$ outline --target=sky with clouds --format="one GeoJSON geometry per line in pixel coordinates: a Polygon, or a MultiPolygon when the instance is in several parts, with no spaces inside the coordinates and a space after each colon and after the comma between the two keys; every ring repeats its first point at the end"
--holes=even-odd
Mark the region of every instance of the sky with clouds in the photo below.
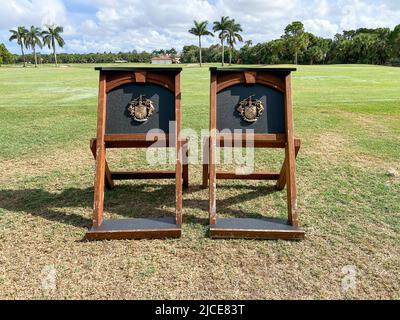
{"type": "MultiPolygon", "coordinates": [[[[253,43],[263,42],[280,37],[285,26],[296,19],[304,22],[306,30],[323,37],[332,37],[339,31],[363,27],[393,27],[400,23],[400,0],[240,0],[78,0],[0,0],[0,42],[4,42],[13,53],[20,53],[17,44],[8,42],[9,34],[8,30],[19,25],[34,25],[41,26],[54,23],[64,26],[66,45],[62,51],[85,53],[90,52],[148,50],[176,47],[179,51],[183,45],[197,44],[197,39],[187,32],[194,19],[214,21],[225,15],[235,18],[242,26],[245,40],[253,40],[253,43]]],[[[216,43],[216,39],[209,37],[203,40],[205,45],[216,43]]]]}

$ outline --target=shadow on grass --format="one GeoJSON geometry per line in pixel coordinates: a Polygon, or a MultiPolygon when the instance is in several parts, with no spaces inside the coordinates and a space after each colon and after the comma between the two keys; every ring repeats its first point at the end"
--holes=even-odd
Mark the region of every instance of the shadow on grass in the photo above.
{"type": "MultiPolygon", "coordinates": [[[[90,228],[93,220],[88,212],[92,213],[93,197],[93,187],[84,189],[74,188],[65,189],[61,192],[52,193],[42,189],[6,190],[0,190],[0,208],[14,212],[34,215],[52,221],[59,222],[77,227],[90,228]],[[86,209],[81,214],[76,212],[76,208],[86,209]],[[68,208],[72,208],[68,213],[68,208]]],[[[127,184],[116,185],[113,189],[105,192],[105,204],[104,209],[107,213],[120,215],[124,217],[137,218],[142,217],[155,218],[174,215],[175,199],[175,184],[148,184],[144,183],[131,185],[127,184]]],[[[244,191],[238,195],[218,200],[218,212],[240,217],[262,218],[261,214],[250,214],[240,210],[232,209],[232,206],[272,193],[276,191],[274,187],[262,185],[257,186],[238,185],[234,186],[219,186],[218,189],[240,189],[244,191]]],[[[184,208],[192,208],[199,209],[204,212],[204,218],[184,213],[184,222],[208,225],[208,198],[205,199],[186,199],[183,203],[184,208]]],[[[189,194],[201,190],[199,186],[191,186],[189,194]]]]}
{"type": "MultiPolygon", "coordinates": [[[[48,220],[85,228],[91,227],[92,223],[91,215],[93,203],[93,187],[84,189],[74,188],[66,189],[59,193],[55,192],[54,193],[41,189],[7,190],[0,190],[0,208],[13,212],[29,214],[43,218],[48,220]],[[81,214],[78,212],[80,208],[84,209],[81,214]],[[68,209],[71,208],[70,213],[68,209]]],[[[117,185],[114,189],[105,192],[105,204],[104,208],[105,212],[112,214],[117,214],[128,217],[154,217],[171,216],[171,210],[164,209],[168,203],[172,207],[174,206],[175,192],[175,185],[156,185],[138,184],[136,185],[117,185]]]]}
{"type": "MultiPolygon", "coordinates": [[[[217,188],[217,213],[240,218],[266,218],[266,216],[262,214],[251,212],[247,212],[243,210],[232,208],[248,201],[256,201],[257,198],[278,192],[274,185],[248,185],[219,185],[217,188]],[[234,189],[242,191],[237,195],[223,198],[220,195],[218,198],[218,190],[223,192],[234,189]]],[[[184,201],[184,207],[197,208],[208,213],[209,200],[208,197],[204,200],[200,199],[189,199],[184,201]]],[[[191,192],[205,190],[198,186],[189,188],[191,192]]],[[[198,217],[190,216],[186,214],[183,218],[187,217],[191,220],[198,217]]],[[[208,224],[208,214],[206,218],[200,220],[208,224]]]]}

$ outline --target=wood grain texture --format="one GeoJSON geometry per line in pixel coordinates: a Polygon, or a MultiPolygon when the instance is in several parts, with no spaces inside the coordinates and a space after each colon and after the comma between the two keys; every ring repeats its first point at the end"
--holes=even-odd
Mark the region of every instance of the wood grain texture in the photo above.
{"type": "Polygon", "coordinates": [[[300,230],[296,227],[289,225],[286,220],[275,218],[219,218],[216,225],[210,227],[210,234],[212,238],[239,238],[262,239],[275,239],[296,240],[300,240],[304,238],[304,231],[300,230]]]}
{"type": "Polygon", "coordinates": [[[125,84],[134,83],[152,83],[163,87],[173,92],[175,91],[175,85],[174,76],[170,74],[166,73],[159,73],[155,72],[147,71],[136,70],[135,72],[127,72],[109,73],[107,76],[107,80],[106,91],[107,93],[116,88],[125,84]],[[145,82],[143,82],[143,77],[145,77],[145,82]],[[135,76],[138,75],[138,78],[135,76]]]}
{"type": "MultiPolygon", "coordinates": [[[[175,171],[146,171],[124,172],[112,172],[109,168],[107,160],[105,160],[105,185],[106,189],[112,189],[114,186],[114,180],[149,179],[175,179],[175,171]]],[[[145,148],[152,147],[153,141],[138,140],[137,137],[134,141],[126,140],[125,137],[122,141],[116,140],[113,138],[108,144],[106,141],[106,148],[145,148]]],[[[187,161],[182,166],[183,170],[182,171],[183,185],[184,189],[189,187],[189,165],[187,161]]],[[[96,159],[96,138],[90,139],[90,148],[95,159],[96,159]]],[[[189,144],[187,139],[182,141],[182,148],[188,158],[189,150],[189,144]]],[[[166,145],[170,147],[168,139],[166,145]]]]}
{"type": "Polygon", "coordinates": [[[209,175],[209,224],[212,225],[216,224],[216,107],[217,85],[217,78],[216,74],[211,74],[210,95],[210,132],[209,155],[209,163],[208,167],[209,175]]]}
{"type": "MultiPolygon", "coordinates": [[[[279,178],[276,184],[277,191],[278,190],[283,190],[286,185],[286,175],[287,163],[287,159],[285,155],[284,163],[283,163],[279,174],[279,178]]],[[[301,142],[300,139],[296,139],[295,137],[295,157],[296,159],[301,146],[301,142]]]]}
{"type": "Polygon", "coordinates": [[[202,188],[205,189],[208,187],[209,171],[209,164],[208,166],[209,158],[209,137],[204,137],[202,143],[202,188]]]}
{"type": "Polygon", "coordinates": [[[181,234],[181,228],[175,224],[175,218],[171,217],[165,217],[161,218],[134,218],[110,220],[105,220],[101,226],[97,227],[93,227],[86,233],[86,239],[90,240],[121,239],[141,239],[146,238],[150,239],[163,238],[170,238],[179,237],[181,234]]]}
{"type": "Polygon", "coordinates": [[[97,132],[96,155],[96,167],[94,189],[93,223],[94,226],[98,226],[102,224],[103,218],[104,195],[105,173],[105,149],[104,136],[105,132],[106,110],[106,75],[100,71],[99,87],[98,102],[98,111],[97,132]]]}
{"type": "Polygon", "coordinates": [[[189,142],[188,144],[187,142],[182,144],[182,148],[183,158],[182,166],[183,174],[182,172],[183,182],[183,187],[186,189],[190,188],[189,187],[189,142]]]}
{"type": "Polygon", "coordinates": [[[175,76],[175,81],[174,85],[175,89],[175,117],[176,121],[175,128],[175,138],[176,170],[176,224],[181,226],[182,222],[182,161],[183,158],[182,153],[181,130],[181,102],[180,79],[180,73],[175,76]]]}
{"type": "MultiPolygon", "coordinates": [[[[254,134],[254,139],[252,143],[255,148],[285,148],[286,142],[286,134],[254,134]]],[[[246,138],[246,134],[231,136],[233,135],[228,135],[220,133],[216,135],[217,147],[223,147],[227,148],[237,146],[247,147],[246,138]]]]}
{"type": "Polygon", "coordinates": [[[224,229],[210,228],[210,237],[214,239],[253,239],[276,240],[303,240],[305,237],[305,232],[301,230],[293,231],[287,231],[265,230],[252,230],[228,229],[224,229]]]}
{"type": "Polygon", "coordinates": [[[102,232],[88,231],[85,236],[86,239],[91,241],[96,240],[124,240],[147,239],[158,239],[175,238],[179,238],[182,234],[181,230],[172,229],[170,230],[163,230],[156,229],[152,230],[148,230],[144,231],[140,230],[124,231],[120,231],[116,230],[107,232],[102,232]]]}
{"type": "Polygon", "coordinates": [[[174,179],[175,177],[175,171],[170,170],[170,171],[166,170],[164,171],[143,171],[123,172],[113,171],[111,172],[111,176],[113,180],[126,180],[147,179],[174,179]]]}
{"type": "MultiPolygon", "coordinates": [[[[105,185],[106,189],[110,190],[111,189],[114,187],[114,182],[111,176],[111,173],[106,159],[105,162],[105,185]]],[[[96,148],[97,140],[95,139],[91,139],[90,142],[90,148],[92,152],[94,159],[96,159],[96,148]]]]}
{"type": "Polygon", "coordinates": [[[218,74],[217,94],[218,93],[227,88],[236,85],[246,83],[249,81],[254,84],[255,83],[261,84],[272,88],[280,92],[284,92],[285,84],[284,79],[280,76],[278,74],[266,72],[258,72],[251,71],[247,72],[242,72],[224,73],[218,74]],[[253,74],[256,73],[256,75],[253,74]]]}
{"type": "Polygon", "coordinates": [[[256,82],[257,72],[253,71],[245,71],[244,73],[245,79],[245,83],[249,85],[250,84],[255,84],[256,82]]]}
{"type": "Polygon", "coordinates": [[[217,181],[218,179],[231,180],[235,179],[236,180],[278,180],[279,176],[279,173],[267,172],[256,172],[249,174],[238,174],[234,172],[217,171],[216,174],[217,181]]]}
{"type": "MultiPolygon", "coordinates": [[[[137,134],[113,134],[105,135],[105,142],[106,148],[147,148],[152,147],[156,148],[161,147],[175,147],[175,141],[170,141],[169,135],[148,135],[139,133],[137,134]]],[[[184,137],[182,141],[181,139],[181,144],[185,144],[189,142],[184,137]]]]}
{"type": "Polygon", "coordinates": [[[293,117],[291,88],[291,76],[289,75],[285,77],[285,101],[284,105],[285,109],[285,119],[286,137],[287,141],[285,151],[285,156],[287,160],[286,167],[287,196],[288,214],[288,220],[290,224],[294,226],[298,226],[297,203],[297,194],[295,172],[295,147],[294,138],[293,117]]]}
{"type": "Polygon", "coordinates": [[[147,72],[148,71],[141,70],[140,71],[136,71],[135,74],[135,79],[136,83],[144,83],[146,82],[147,72]]]}

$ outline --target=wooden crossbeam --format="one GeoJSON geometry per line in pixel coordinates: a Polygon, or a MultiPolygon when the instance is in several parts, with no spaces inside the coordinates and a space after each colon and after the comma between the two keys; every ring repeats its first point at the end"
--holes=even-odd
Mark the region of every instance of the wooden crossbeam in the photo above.
{"type": "Polygon", "coordinates": [[[132,172],[111,172],[111,175],[112,179],[117,180],[122,180],[143,179],[174,179],[175,177],[175,171],[136,171],[132,172]]]}
{"type": "MultiPolygon", "coordinates": [[[[261,172],[256,172],[247,175],[237,174],[230,172],[216,171],[216,179],[229,179],[252,180],[277,180],[276,188],[279,190],[283,190],[286,184],[286,169],[287,165],[285,156],[285,159],[283,163],[279,173],[261,172]]],[[[206,160],[208,152],[209,147],[207,143],[206,138],[203,144],[202,187],[204,189],[208,187],[209,173],[209,165],[206,160]]],[[[277,148],[277,146],[285,149],[285,143],[280,141],[280,137],[275,141],[268,139],[263,139],[262,137],[258,136],[255,141],[255,145],[257,145],[261,148],[277,148]]],[[[301,144],[301,140],[296,138],[295,139],[295,157],[297,157],[301,144]]],[[[219,141],[222,141],[220,147],[225,147],[224,140],[223,138],[219,141]]],[[[232,146],[231,141],[226,145],[232,146]]],[[[225,144],[227,141],[225,138],[225,144]]],[[[236,144],[240,146],[240,143],[236,144]]]]}
{"type": "Polygon", "coordinates": [[[216,178],[219,179],[223,179],[227,180],[231,179],[246,180],[278,180],[279,178],[279,173],[263,172],[255,172],[251,174],[238,174],[234,172],[229,172],[217,171],[216,174],[216,178]]]}
{"type": "MultiPolygon", "coordinates": [[[[108,163],[105,158],[105,186],[108,191],[114,187],[114,180],[148,179],[175,179],[175,171],[146,171],[124,172],[111,172],[108,163]]],[[[108,147],[106,142],[106,148],[120,148],[122,144],[128,147],[133,147],[140,148],[144,147],[143,142],[145,141],[136,139],[132,141],[126,140],[113,140],[113,143],[108,147]]],[[[182,184],[184,188],[189,188],[189,172],[187,160],[182,166],[182,184]]],[[[185,139],[182,146],[184,157],[189,157],[189,149],[188,140],[185,139]]],[[[94,158],[96,159],[96,139],[94,138],[90,140],[90,148],[92,152],[94,158]]]]}

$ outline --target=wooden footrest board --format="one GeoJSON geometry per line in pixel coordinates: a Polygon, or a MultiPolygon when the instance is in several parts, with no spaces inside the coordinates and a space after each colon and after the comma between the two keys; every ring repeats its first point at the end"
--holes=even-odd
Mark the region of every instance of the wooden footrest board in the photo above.
{"type": "Polygon", "coordinates": [[[270,218],[259,219],[249,218],[220,218],[215,225],[210,226],[210,234],[211,238],[238,238],[261,239],[271,239],[300,240],[304,239],[305,234],[304,230],[300,230],[296,227],[289,225],[286,220],[270,218]]]}
{"type": "Polygon", "coordinates": [[[105,220],[103,222],[99,227],[92,227],[86,234],[86,239],[90,240],[123,239],[151,239],[174,238],[181,237],[181,227],[175,224],[175,217],[165,217],[163,218],[141,218],[127,219],[105,220]]]}

